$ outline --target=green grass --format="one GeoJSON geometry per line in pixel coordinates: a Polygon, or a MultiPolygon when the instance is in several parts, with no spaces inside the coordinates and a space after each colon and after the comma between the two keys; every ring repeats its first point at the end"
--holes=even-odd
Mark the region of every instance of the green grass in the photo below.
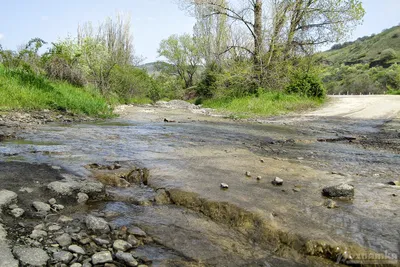
{"type": "Polygon", "coordinates": [[[6,70],[0,64],[0,110],[6,111],[13,110],[40,110],[47,109],[61,111],[69,111],[78,114],[83,114],[91,116],[108,117],[113,114],[105,98],[100,95],[94,88],[81,88],[73,86],[65,82],[57,82],[51,81],[41,76],[20,70],[6,70]]]}
{"type": "Polygon", "coordinates": [[[400,90],[388,90],[388,94],[391,95],[400,95],[400,90]]]}
{"type": "Polygon", "coordinates": [[[400,62],[400,26],[396,26],[389,29],[385,30],[380,33],[370,37],[363,40],[356,41],[349,45],[340,49],[335,50],[331,50],[321,53],[326,59],[334,64],[340,64],[346,62],[351,62],[368,63],[377,60],[379,60],[381,56],[381,52],[389,48],[394,49],[397,53],[397,59],[392,60],[387,63],[391,63],[400,62]]]}
{"type": "Polygon", "coordinates": [[[231,99],[227,98],[219,99],[211,99],[203,101],[203,106],[223,111],[231,112],[233,117],[238,117],[242,118],[258,116],[267,116],[280,115],[292,112],[301,111],[316,107],[323,103],[324,99],[314,99],[295,95],[291,95],[278,92],[264,92],[259,97],[251,96],[231,99]]]}

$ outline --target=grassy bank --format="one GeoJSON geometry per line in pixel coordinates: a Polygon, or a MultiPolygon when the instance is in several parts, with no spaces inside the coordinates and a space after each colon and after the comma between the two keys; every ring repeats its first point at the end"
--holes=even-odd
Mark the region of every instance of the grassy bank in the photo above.
{"type": "Polygon", "coordinates": [[[258,97],[252,96],[230,99],[231,98],[205,100],[202,106],[216,109],[222,111],[226,111],[232,113],[232,115],[243,118],[255,116],[269,116],[286,114],[290,112],[301,111],[316,107],[322,104],[325,100],[321,99],[316,99],[304,97],[296,95],[292,95],[276,92],[265,92],[258,97]]]}
{"type": "Polygon", "coordinates": [[[105,98],[100,95],[94,88],[84,88],[76,87],[68,83],[57,81],[58,82],[51,81],[42,76],[20,70],[6,70],[0,64],[0,110],[6,111],[11,110],[41,110],[46,109],[62,111],[69,111],[78,114],[102,117],[108,117],[112,114],[105,98]]]}

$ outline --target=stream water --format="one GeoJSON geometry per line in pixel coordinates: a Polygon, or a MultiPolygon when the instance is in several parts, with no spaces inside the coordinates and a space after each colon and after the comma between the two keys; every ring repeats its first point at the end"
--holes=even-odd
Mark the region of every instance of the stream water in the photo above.
{"type": "MultiPolygon", "coordinates": [[[[303,254],[313,254],[301,247],[308,241],[321,240],[329,245],[334,244],[345,249],[355,246],[374,250],[378,253],[388,253],[400,255],[400,206],[397,188],[387,185],[388,181],[399,179],[400,169],[400,155],[390,151],[367,149],[359,145],[346,142],[324,143],[315,141],[320,137],[335,136],[335,131],[312,130],[316,125],[287,126],[251,123],[236,123],[225,121],[198,121],[186,120],[174,123],[139,119],[132,117],[97,123],[65,125],[50,124],[20,135],[18,140],[0,143],[0,161],[21,161],[45,163],[82,176],[89,176],[91,172],[82,166],[92,163],[106,164],[112,162],[128,163],[150,169],[149,187],[138,186],[126,189],[110,188],[115,200],[96,204],[96,209],[115,212],[119,214],[112,222],[118,225],[134,224],[143,228],[157,242],[142,247],[136,251],[153,259],[153,266],[244,266],[328,266],[335,263],[303,254]],[[323,204],[325,200],[320,194],[322,187],[342,182],[352,183],[356,188],[356,196],[352,202],[338,201],[338,209],[327,209],[323,204]],[[273,240],[283,244],[273,244],[264,238],[257,238],[256,223],[260,218],[268,223],[268,231],[279,233],[273,240]],[[174,205],[152,205],[158,188],[170,190],[174,205]],[[187,196],[171,193],[175,190],[196,194],[193,201],[201,201],[199,205],[192,205],[187,196]],[[270,181],[277,175],[285,180],[284,187],[275,188],[270,181]],[[223,182],[230,184],[229,190],[223,192],[218,186],[223,182]],[[245,224],[247,216],[251,217],[251,227],[245,224]],[[252,172],[252,178],[245,177],[246,170],[252,172]],[[287,240],[283,243],[282,232],[286,233],[287,240]],[[223,206],[219,203],[228,203],[230,208],[223,206]],[[262,176],[261,182],[256,180],[256,176],[262,176]],[[215,205],[219,207],[216,216],[215,205]]],[[[359,128],[359,133],[365,132],[365,128],[359,128]]],[[[322,121],[318,129],[324,128],[322,121]]]]}

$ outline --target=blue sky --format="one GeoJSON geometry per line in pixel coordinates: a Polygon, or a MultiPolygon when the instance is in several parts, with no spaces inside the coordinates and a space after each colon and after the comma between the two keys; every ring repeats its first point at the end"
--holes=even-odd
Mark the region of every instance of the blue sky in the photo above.
{"type": "MultiPolygon", "coordinates": [[[[115,15],[118,11],[131,13],[135,47],[137,53],[145,57],[147,62],[155,61],[157,57],[157,51],[160,41],[173,34],[178,34],[186,32],[190,33],[194,24],[194,19],[186,15],[184,11],[180,10],[174,0],[67,0],[0,0],[0,42],[6,49],[15,49],[20,45],[25,43],[33,37],[39,37],[49,42],[55,41],[59,38],[63,38],[69,35],[75,36],[77,26],[87,21],[91,21],[95,23],[103,21],[106,17],[115,15]]],[[[367,12],[363,24],[357,28],[350,39],[354,39],[366,35],[379,32],[400,23],[400,0],[363,0],[364,6],[367,12]]]]}

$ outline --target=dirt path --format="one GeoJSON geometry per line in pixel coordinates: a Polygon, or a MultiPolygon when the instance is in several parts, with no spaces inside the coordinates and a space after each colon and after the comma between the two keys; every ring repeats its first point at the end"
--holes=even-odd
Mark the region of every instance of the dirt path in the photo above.
{"type": "Polygon", "coordinates": [[[356,119],[390,119],[398,115],[400,111],[400,96],[390,95],[369,95],[363,96],[331,96],[331,101],[326,105],[320,109],[306,114],[304,115],[309,116],[340,117],[356,119]]]}

